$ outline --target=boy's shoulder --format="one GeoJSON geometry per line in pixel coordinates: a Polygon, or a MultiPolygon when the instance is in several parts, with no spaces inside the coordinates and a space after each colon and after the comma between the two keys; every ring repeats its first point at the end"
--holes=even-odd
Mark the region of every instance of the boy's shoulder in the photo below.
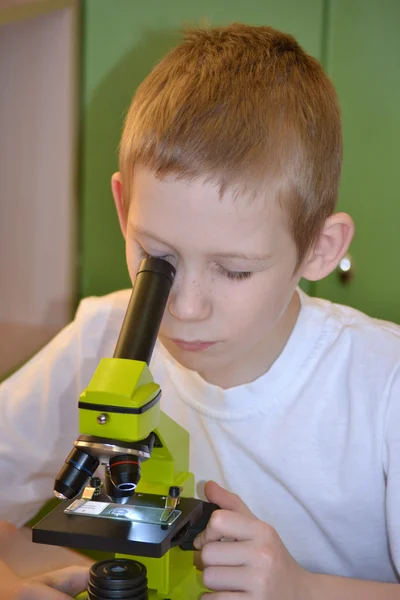
{"type": "Polygon", "coordinates": [[[88,345],[96,349],[99,354],[106,356],[112,354],[114,347],[119,335],[132,291],[132,289],[126,289],[117,291],[101,296],[89,296],[82,299],[77,309],[74,321],[80,337],[84,346],[88,345]]]}
{"type": "Polygon", "coordinates": [[[113,314],[125,314],[132,291],[132,289],[123,289],[100,296],[88,296],[82,299],[79,304],[76,313],[75,319],[82,321],[87,321],[98,318],[98,319],[105,318],[113,314]]]}
{"type": "Polygon", "coordinates": [[[361,357],[365,359],[369,356],[371,360],[388,361],[394,366],[400,364],[400,325],[395,323],[369,316],[365,313],[352,307],[332,302],[325,299],[311,297],[301,292],[302,308],[309,314],[309,318],[324,318],[326,334],[330,341],[330,346],[335,345],[347,354],[361,357]]]}

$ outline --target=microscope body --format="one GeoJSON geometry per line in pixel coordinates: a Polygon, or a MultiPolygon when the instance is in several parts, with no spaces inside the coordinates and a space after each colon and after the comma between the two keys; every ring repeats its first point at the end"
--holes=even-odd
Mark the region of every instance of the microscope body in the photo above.
{"type": "MultiPolygon", "coordinates": [[[[194,566],[192,540],[205,525],[206,503],[194,498],[194,477],[189,471],[189,434],[160,409],[161,389],[154,381],[148,365],[155,342],[171,283],[166,284],[171,266],[160,259],[148,259],[141,265],[113,359],[105,357],[100,361],[91,381],[79,398],[79,435],[55,482],[55,494],[63,501],[33,528],[33,542],[91,550],[101,550],[112,553],[116,558],[130,558],[144,565],[147,576],[147,595],[106,597],[158,600],[194,600],[206,591],[194,566]]],[[[87,590],[78,600],[104,598],[87,590]]]]}

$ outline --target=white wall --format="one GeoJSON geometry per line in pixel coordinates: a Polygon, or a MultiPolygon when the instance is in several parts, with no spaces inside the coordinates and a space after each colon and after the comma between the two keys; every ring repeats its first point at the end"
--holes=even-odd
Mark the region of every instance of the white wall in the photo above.
{"type": "Polygon", "coordinates": [[[72,8],[66,8],[43,16],[0,26],[0,375],[30,355],[70,320],[75,286],[75,153],[75,61],[74,18],[72,8]]]}

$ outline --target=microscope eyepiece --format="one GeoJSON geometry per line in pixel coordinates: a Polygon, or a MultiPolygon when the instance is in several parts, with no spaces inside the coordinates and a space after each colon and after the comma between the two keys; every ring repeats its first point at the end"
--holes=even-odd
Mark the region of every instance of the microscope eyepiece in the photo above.
{"type": "Polygon", "coordinates": [[[132,293],[113,357],[143,361],[149,364],[157,337],[167,301],[175,276],[175,269],[170,263],[163,259],[150,257],[142,260],[137,273],[132,293]]]}
{"type": "Polygon", "coordinates": [[[65,463],[56,478],[54,488],[54,494],[60,499],[72,499],[79,493],[89,478],[92,477],[99,464],[97,459],[77,448],[73,448],[65,461],[65,463]]]}

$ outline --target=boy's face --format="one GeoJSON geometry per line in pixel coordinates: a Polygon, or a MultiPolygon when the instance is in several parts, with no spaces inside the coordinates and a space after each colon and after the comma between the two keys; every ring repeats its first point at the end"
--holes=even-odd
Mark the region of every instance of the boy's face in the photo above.
{"type": "Polygon", "coordinates": [[[147,254],[168,259],[176,268],[177,272],[160,332],[160,340],[176,360],[187,368],[199,372],[207,381],[226,388],[252,381],[268,369],[282,350],[296,321],[299,309],[299,300],[295,291],[300,275],[293,275],[297,259],[297,251],[288,227],[287,216],[274,199],[235,197],[229,189],[220,200],[217,186],[204,180],[178,181],[172,175],[160,181],[150,170],[138,166],[135,173],[132,197],[126,221],[126,249],[129,272],[133,282],[141,258],[147,254]]]}

